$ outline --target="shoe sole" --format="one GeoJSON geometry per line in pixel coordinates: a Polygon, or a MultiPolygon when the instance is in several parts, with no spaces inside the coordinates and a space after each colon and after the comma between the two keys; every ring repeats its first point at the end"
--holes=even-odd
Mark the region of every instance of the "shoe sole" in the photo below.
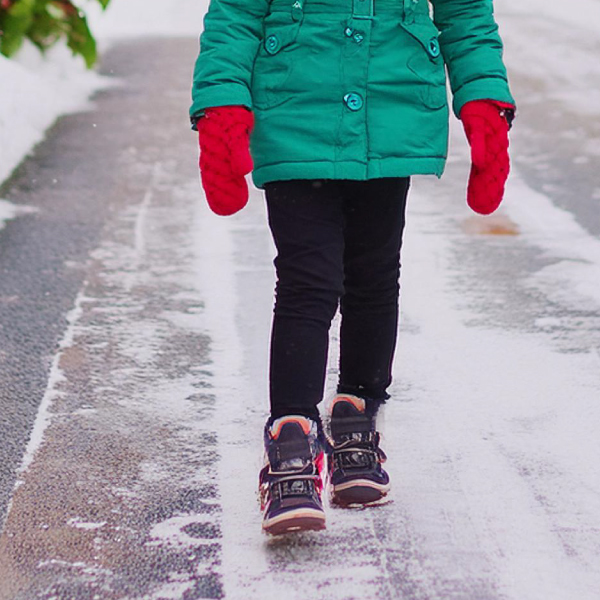
{"type": "Polygon", "coordinates": [[[343,507],[347,507],[355,505],[368,505],[382,501],[390,491],[390,484],[381,485],[366,479],[359,479],[353,481],[331,486],[330,499],[331,503],[343,507]]]}
{"type": "Polygon", "coordinates": [[[292,510],[267,520],[263,521],[263,531],[270,535],[283,535],[289,533],[307,531],[318,531],[326,528],[325,519],[325,515],[321,510],[305,509],[292,510]]]}

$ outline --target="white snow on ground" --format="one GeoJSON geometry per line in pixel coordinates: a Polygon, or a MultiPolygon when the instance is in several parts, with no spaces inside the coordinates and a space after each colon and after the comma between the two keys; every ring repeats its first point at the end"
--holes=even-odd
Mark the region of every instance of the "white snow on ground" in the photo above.
{"type": "MultiPolygon", "coordinates": [[[[43,57],[32,45],[26,44],[14,59],[9,60],[0,55],[0,183],[5,180],[37,143],[43,139],[46,131],[59,116],[89,108],[88,98],[96,91],[109,84],[107,80],[85,69],[82,59],[73,57],[70,51],[61,45],[53,48],[43,57]]],[[[106,50],[111,43],[121,38],[151,35],[178,36],[197,36],[202,28],[202,19],[207,6],[207,0],[178,0],[175,10],[171,3],[154,0],[112,0],[112,4],[104,13],[95,2],[86,5],[92,29],[98,37],[100,50],[106,50]]]]}
{"type": "MultiPolygon", "coordinates": [[[[600,22],[600,4],[595,0],[573,0],[569,2],[549,2],[545,0],[495,0],[494,4],[497,14],[502,15],[506,10],[525,17],[539,18],[541,14],[546,19],[553,19],[559,28],[570,27],[586,30],[596,39],[600,22]]],[[[552,45],[552,41],[548,40],[544,47],[548,48],[552,45]]]]}
{"type": "Polygon", "coordinates": [[[79,517],[74,517],[68,520],[68,524],[74,527],[79,529],[90,530],[95,530],[100,529],[106,525],[106,521],[97,523],[93,522],[87,522],[79,517]]]}
{"type": "Polygon", "coordinates": [[[549,296],[574,307],[578,296],[594,300],[600,304],[600,239],[591,235],[580,226],[570,212],[555,207],[549,198],[532,190],[523,182],[518,173],[514,173],[507,187],[507,200],[503,207],[515,222],[519,224],[520,229],[527,238],[545,251],[546,255],[556,259],[555,263],[541,270],[535,277],[535,284],[542,287],[549,296]]]}
{"type": "Polygon", "coordinates": [[[18,60],[9,60],[0,55],[0,163],[0,183],[7,178],[28,152],[43,139],[46,129],[51,126],[59,115],[79,110],[85,109],[89,95],[99,87],[101,79],[95,73],[85,71],[81,62],[73,59],[69,51],[62,47],[58,47],[52,50],[45,59],[41,57],[36,49],[27,45],[20,54],[18,60]]]}
{"type": "Polygon", "coordinates": [[[0,199],[0,231],[4,226],[7,221],[13,219],[22,214],[28,214],[36,211],[36,209],[32,207],[18,206],[11,203],[5,200],[0,199]]]}
{"type": "MultiPolygon", "coordinates": [[[[62,356],[62,351],[72,345],[76,324],[82,313],[81,305],[85,299],[81,293],[76,298],[74,307],[66,317],[68,326],[59,345],[60,351],[54,355],[48,379],[47,388],[41,402],[19,471],[19,473],[25,472],[34,460],[35,454],[43,442],[43,437],[50,420],[50,408],[53,402],[61,393],[58,389],[60,382],[64,380],[64,375],[60,366],[60,360],[62,356]]],[[[22,482],[17,481],[17,487],[22,482]]]]}
{"type": "MultiPolygon", "coordinates": [[[[151,529],[149,537],[150,537],[149,545],[165,546],[186,547],[195,548],[202,542],[197,538],[185,533],[184,528],[190,525],[202,523],[210,524],[214,522],[214,516],[208,515],[197,515],[176,516],[169,519],[156,525],[151,529]]],[[[214,543],[214,540],[205,540],[204,543],[209,544],[214,543]]]]}
{"type": "Polygon", "coordinates": [[[597,58],[600,47],[600,40],[597,33],[600,28],[600,3],[593,0],[579,0],[567,3],[557,2],[542,2],[538,0],[509,1],[496,1],[496,13],[504,43],[506,63],[510,74],[516,72],[524,74],[528,79],[537,83],[537,93],[517,98],[517,104],[542,104],[551,109],[553,102],[560,101],[576,112],[597,117],[600,113],[600,62],[597,58]],[[565,21],[566,13],[570,18],[565,21]],[[543,4],[545,8],[537,10],[543,4]]]}

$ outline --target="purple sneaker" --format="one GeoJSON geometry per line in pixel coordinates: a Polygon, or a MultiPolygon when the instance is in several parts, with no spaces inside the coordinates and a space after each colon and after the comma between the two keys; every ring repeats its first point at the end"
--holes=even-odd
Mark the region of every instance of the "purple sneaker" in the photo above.
{"type": "Polygon", "coordinates": [[[331,408],[330,429],[330,446],[328,460],[328,480],[331,503],[344,507],[356,505],[362,506],[382,502],[390,490],[389,476],[381,466],[387,458],[379,446],[380,435],[376,428],[376,414],[370,414],[365,400],[359,397],[347,394],[339,394],[333,401],[331,408]]]}
{"type": "Polygon", "coordinates": [[[260,472],[260,496],[263,513],[263,531],[273,535],[279,535],[295,531],[320,530],[325,528],[325,516],[321,500],[322,490],[322,473],[324,462],[323,445],[321,441],[317,424],[306,417],[293,415],[280,418],[265,429],[266,466],[260,472]]]}

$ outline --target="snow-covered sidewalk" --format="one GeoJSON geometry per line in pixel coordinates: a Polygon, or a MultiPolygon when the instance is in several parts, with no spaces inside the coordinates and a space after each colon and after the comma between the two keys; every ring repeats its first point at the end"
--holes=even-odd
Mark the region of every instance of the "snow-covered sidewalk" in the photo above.
{"type": "MultiPolygon", "coordinates": [[[[135,104],[139,86],[125,98],[104,98],[111,111],[118,101],[127,105],[136,139],[123,140],[125,125],[104,114],[105,152],[115,159],[95,191],[112,202],[93,251],[69,265],[84,275],[56,355],[0,544],[0,598],[99,597],[140,599],[193,598],[333,600],[596,600],[600,586],[600,404],[600,241],[542,191],[530,188],[518,152],[505,204],[494,218],[473,217],[463,202],[469,161],[460,125],[453,122],[452,157],[443,181],[415,177],[411,191],[402,276],[402,319],[392,396],[386,410],[385,443],[393,484],[392,503],[365,511],[328,510],[328,531],[272,541],[262,535],[255,496],[267,399],[268,343],[273,294],[273,250],[266,224],[262,194],[254,189],[249,207],[231,219],[216,218],[202,202],[195,165],[195,139],[177,126],[187,89],[152,99],[166,110],[154,123],[152,144],[146,138],[151,109],[135,104]]],[[[185,1],[169,26],[166,12],[144,12],[148,0],[114,0],[111,31],[98,30],[102,38],[147,33],[195,37],[205,3],[185,1]]],[[[527,50],[537,66],[545,51],[524,24],[541,5],[540,0],[523,0],[498,7],[513,61],[518,87],[531,84],[522,58],[527,50]]],[[[599,73],[592,61],[583,62],[588,41],[572,48],[579,74],[565,56],[554,64],[569,95],[557,92],[551,99],[596,123],[595,108],[582,88],[599,73]]],[[[598,3],[578,0],[574,29],[585,32],[598,3]]],[[[514,148],[542,134],[527,118],[515,124],[514,148]]],[[[553,71],[531,68],[541,90],[552,92],[553,71]]],[[[522,99],[531,113],[546,109],[544,93],[522,99]]],[[[592,126],[578,156],[595,161],[592,126]]],[[[15,205],[0,201],[0,221],[20,216],[15,205]]],[[[171,42],[170,49],[178,58],[189,51],[186,40],[171,42]]],[[[328,390],[334,389],[336,354],[333,343],[328,390]]],[[[128,64],[146,65],[138,53],[127,47],[128,64]]],[[[542,36],[560,25],[551,18],[539,25],[542,36]]],[[[160,52],[165,75],[181,80],[160,52]]],[[[544,13],[562,18],[563,9],[543,4],[544,13]]],[[[40,122],[28,140],[38,140],[45,126],[40,122]]],[[[87,82],[70,100],[84,101],[87,82]]],[[[69,169],[59,182],[68,192],[69,169]]],[[[22,67],[0,61],[12,74],[22,67]]],[[[40,93],[36,74],[29,84],[40,93]]],[[[26,115],[20,102],[15,115],[26,115]]],[[[89,90],[99,82],[92,74],[89,90]]]]}
{"type": "MultiPolygon", "coordinates": [[[[364,511],[328,509],[328,531],[270,540],[262,534],[255,494],[266,410],[268,338],[273,292],[272,250],[261,193],[253,193],[249,207],[232,219],[219,219],[193,199],[199,189],[193,164],[179,159],[193,146],[177,135],[176,154],[164,160],[150,145],[113,174],[131,182],[94,252],[56,359],[0,545],[0,597],[44,598],[44,589],[66,597],[80,589],[117,598],[198,598],[332,600],[399,598],[406,600],[595,600],[599,586],[600,474],[595,456],[599,455],[598,353],[585,334],[598,300],[572,289],[569,300],[549,296],[543,269],[561,259],[561,246],[574,236],[592,247],[594,241],[572,224],[537,229],[524,218],[514,219],[531,193],[524,187],[514,187],[512,198],[493,221],[471,217],[463,202],[466,165],[464,150],[451,163],[444,183],[418,177],[413,183],[403,258],[403,313],[392,398],[386,409],[385,442],[393,484],[392,503],[364,511]]],[[[333,343],[329,389],[334,385],[336,357],[333,343]]]]}
{"type": "MultiPolygon", "coordinates": [[[[557,298],[548,277],[560,276],[561,270],[539,268],[539,256],[552,265],[560,264],[560,246],[577,237],[581,248],[590,248],[585,263],[592,277],[600,265],[595,256],[597,242],[560,215],[552,227],[552,209],[515,177],[508,205],[492,221],[471,217],[462,204],[465,173],[464,156],[453,162],[443,183],[416,178],[411,194],[406,243],[403,252],[403,317],[391,399],[386,410],[385,447],[394,488],[392,504],[369,511],[329,510],[328,533],[269,544],[259,535],[260,516],[254,503],[245,501],[255,490],[266,394],[267,349],[272,285],[271,251],[260,197],[235,221],[202,220],[198,237],[202,282],[215,350],[215,385],[228,400],[217,406],[222,455],[220,485],[223,507],[223,579],[227,598],[351,598],[568,600],[574,597],[594,600],[600,581],[597,532],[600,528],[600,470],[593,457],[600,453],[598,404],[600,357],[593,341],[584,334],[600,307],[600,299],[569,283],[570,297],[557,298]],[[521,203],[546,214],[545,227],[523,211],[521,203]],[[575,305],[593,315],[574,328],[575,305]],[[234,307],[236,322],[222,318],[234,307]],[[299,573],[310,573],[297,586],[299,573]]],[[[336,347],[332,348],[330,393],[335,383],[336,347]]]]}

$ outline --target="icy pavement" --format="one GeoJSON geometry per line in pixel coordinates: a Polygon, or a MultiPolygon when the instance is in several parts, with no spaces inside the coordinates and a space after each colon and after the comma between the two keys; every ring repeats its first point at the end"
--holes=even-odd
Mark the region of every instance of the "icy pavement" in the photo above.
{"type": "MultiPolygon", "coordinates": [[[[196,597],[220,597],[220,575],[214,571],[220,560],[220,506],[218,501],[216,428],[209,418],[215,402],[210,370],[210,342],[202,297],[198,294],[194,215],[198,198],[194,138],[188,131],[185,106],[189,62],[173,69],[173,61],[196,52],[197,41],[161,42],[160,54],[153,41],[126,47],[106,58],[106,64],[131,82],[126,92],[118,87],[98,97],[98,114],[77,115],[62,122],[46,148],[29,162],[5,191],[14,203],[3,203],[6,218],[3,241],[7,277],[29,279],[31,266],[27,263],[14,275],[9,268],[14,256],[10,245],[21,223],[19,203],[25,199],[38,209],[28,223],[35,232],[39,222],[54,230],[65,253],[40,270],[38,277],[82,281],[67,318],[68,326],[51,363],[44,394],[0,540],[0,598],[112,598],[135,597],[179,598],[190,581],[196,597]],[[154,68],[168,71],[178,92],[172,97],[155,88],[139,66],[154,55],[154,68]],[[64,196],[51,205],[34,190],[44,187],[49,172],[53,180],[52,193],[64,196]],[[104,208],[101,230],[94,229],[95,213],[79,206],[89,201],[104,208]],[[155,114],[174,137],[164,141],[154,129],[155,114]]],[[[37,318],[22,308],[17,294],[2,331],[24,329],[24,320],[37,318]]],[[[20,393],[23,380],[5,371],[2,392],[20,393]]],[[[45,298],[51,306],[56,295],[66,298],[71,290],[49,282],[45,298]]],[[[34,239],[28,259],[41,260],[34,239]]]]}
{"type": "Polygon", "coordinates": [[[600,176],[600,62],[597,58],[600,51],[600,3],[596,0],[575,0],[569,3],[544,3],[545,9],[539,10],[542,0],[496,1],[496,10],[505,44],[505,53],[514,94],[517,99],[519,117],[511,140],[513,155],[527,184],[547,195],[556,206],[569,210],[585,229],[600,238],[600,176]]]}
{"type": "MultiPolygon", "coordinates": [[[[410,196],[402,279],[402,321],[391,400],[386,408],[385,443],[393,485],[392,502],[375,509],[351,511],[328,509],[328,531],[270,540],[261,534],[256,489],[266,408],[268,339],[273,295],[272,251],[261,194],[254,191],[249,207],[229,220],[214,217],[200,200],[195,163],[195,138],[185,130],[189,66],[196,42],[153,40],[115,48],[105,62],[129,82],[127,87],[109,89],[97,98],[97,113],[64,121],[49,143],[72,152],[85,148],[77,168],[40,154],[24,171],[1,209],[7,220],[0,234],[6,262],[21,222],[35,226],[53,211],[32,192],[60,170],[51,199],[74,219],[60,231],[74,275],[60,295],[71,303],[66,328],[47,370],[47,385],[0,539],[0,600],[224,598],[228,599],[593,600],[600,588],[600,321],[600,239],[581,227],[582,211],[574,216],[554,206],[524,166],[517,164],[505,207],[492,219],[475,218],[464,205],[467,158],[461,130],[454,130],[453,157],[443,180],[415,178],[410,196]],[[141,68],[150,60],[155,78],[167,83],[159,91],[141,68]],[[42,177],[38,184],[28,177],[39,166],[42,177]],[[84,199],[102,209],[79,208],[84,199]]],[[[66,278],[56,261],[38,272],[40,277],[66,278]]],[[[581,189],[595,185],[594,174],[583,170],[581,189]]],[[[328,388],[334,385],[335,343],[328,388]]],[[[529,82],[517,75],[516,84],[523,89],[529,82]]],[[[540,141],[533,124],[527,134],[540,141]]]]}

